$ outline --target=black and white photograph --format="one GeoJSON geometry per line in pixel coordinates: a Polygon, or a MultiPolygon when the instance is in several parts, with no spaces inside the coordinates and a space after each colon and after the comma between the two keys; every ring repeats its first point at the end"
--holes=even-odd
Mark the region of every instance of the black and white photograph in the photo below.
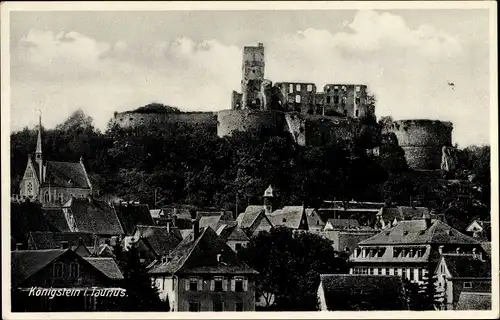
{"type": "Polygon", "coordinates": [[[498,92],[496,1],[352,2],[82,2],[7,2],[2,2],[2,267],[3,318],[75,318],[75,314],[113,319],[131,317],[181,318],[195,312],[201,317],[336,317],[356,318],[356,312],[369,311],[362,317],[412,318],[428,311],[432,318],[465,317],[497,318],[499,314],[498,177],[498,92]]]}

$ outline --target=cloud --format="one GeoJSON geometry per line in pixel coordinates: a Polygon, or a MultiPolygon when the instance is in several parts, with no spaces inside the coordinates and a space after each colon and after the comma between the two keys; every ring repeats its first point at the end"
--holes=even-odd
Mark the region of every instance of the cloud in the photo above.
{"type": "MultiPolygon", "coordinates": [[[[242,48],[213,39],[196,42],[187,35],[170,41],[159,39],[122,39],[114,43],[106,43],[74,31],[57,33],[52,31],[32,30],[14,46],[12,53],[12,124],[14,129],[34,124],[37,115],[29,113],[34,107],[44,110],[44,122],[50,127],[62,122],[74,109],[81,108],[94,119],[97,126],[103,129],[114,111],[128,110],[155,101],[176,106],[185,110],[219,110],[230,108],[230,92],[240,88],[242,48]]],[[[455,125],[454,135],[463,144],[488,141],[488,62],[476,47],[470,47],[461,37],[447,34],[428,25],[409,27],[400,16],[384,12],[360,11],[349,21],[345,21],[340,32],[311,28],[284,35],[266,43],[266,77],[274,81],[313,81],[321,88],[326,83],[367,83],[378,99],[377,116],[391,115],[395,118],[431,118],[454,121],[455,125]],[[446,81],[455,81],[456,91],[451,91],[446,81]],[[471,130],[478,131],[474,137],[468,134],[471,130]]]]}

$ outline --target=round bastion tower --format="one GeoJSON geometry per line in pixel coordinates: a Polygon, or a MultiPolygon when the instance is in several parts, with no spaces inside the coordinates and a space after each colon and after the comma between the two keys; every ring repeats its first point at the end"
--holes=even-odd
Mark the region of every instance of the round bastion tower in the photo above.
{"type": "Polygon", "coordinates": [[[417,120],[399,120],[388,123],[383,130],[387,133],[394,133],[400,145],[404,151],[406,160],[410,168],[418,170],[439,170],[441,165],[442,152],[443,146],[452,147],[452,136],[453,124],[450,122],[445,122],[434,120],[419,119],[417,120]]]}

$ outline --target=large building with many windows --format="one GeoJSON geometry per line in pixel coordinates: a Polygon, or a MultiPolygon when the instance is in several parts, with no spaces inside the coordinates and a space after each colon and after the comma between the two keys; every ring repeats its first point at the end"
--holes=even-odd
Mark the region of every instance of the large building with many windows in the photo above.
{"type": "Polygon", "coordinates": [[[368,239],[361,241],[350,257],[352,264],[350,274],[387,275],[398,275],[413,282],[422,283],[433,273],[443,253],[468,253],[483,254],[481,243],[472,238],[461,233],[440,220],[425,219],[401,221],[394,226],[383,231],[368,239]]]}

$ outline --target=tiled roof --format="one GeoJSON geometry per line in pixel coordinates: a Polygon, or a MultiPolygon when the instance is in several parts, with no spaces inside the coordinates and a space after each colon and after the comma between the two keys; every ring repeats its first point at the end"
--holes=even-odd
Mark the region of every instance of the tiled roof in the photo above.
{"type": "Polygon", "coordinates": [[[215,273],[220,272],[242,274],[256,274],[257,272],[249,267],[237,257],[236,253],[219,237],[213,229],[209,227],[200,230],[201,233],[196,240],[191,233],[181,241],[171,254],[172,260],[158,265],[151,270],[150,273],[157,274],[166,274],[189,273],[204,272],[215,273]],[[221,260],[217,261],[218,254],[221,254],[221,260]]]}
{"type": "Polygon", "coordinates": [[[359,224],[357,220],[355,219],[328,219],[327,224],[330,224],[333,228],[334,229],[343,229],[358,228],[359,226],[359,224]]]}
{"type": "Polygon", "coordinates": [[[111,206],[104,202],[93,199],[72,198],[69,202],[69,207],[71,210],[75,220],[79,232],[84,232],[109,235],[120,235],[124,233],[117,215],[111,206]]]}
{"type": "Polygon", "coordinates": [[[149,212],[150,212],[150,216],[154,219],[156,219],[160,218],[160,213],[163,211],[160,209],[150,209],[149,212]]]}
{"type": "MultiPolygon", "coordinates": [[[[349,250],[349,252],[353,252],[353,251],[358,245],[362,241],[371,237],[377,233],[376,231],[372,230],[370,232],[362,230],[361,231],[357,230],[350,231],[342,231],[338,232],[338,240],[336,245],[339,251],[344,251],[347,247],[349,250]]],[[[329,233],[331,232],[326,232],[329,233]]]]}
{"type": "Polygon", "coordinates": [[[58,207],[45,207],[42,209],[45,216],[51,225],[59,231],[62,232],[67,232],[71,231],[69,227],[62,208],[58,207]]]}
{"type": "Polygon", "coordinates": [[[267,215],[273,226],[284,226],[293,229],[299,229],[301,221],[304,214],[304,206],[286,206],[281,209],[277,210],[272,213],[267,215]]]}
{"type": "Polygon", "coordinates": [[[218,235],[225,241],[249,241],[248,237],[243,231],[235,222],[231,223],[221,223],[223,222],[219,223],[216,229],[215,229],[218,235]]]}
{"type": "Polygon", "coordinates": [[[429,228],[426,227],[426,221],[422,219],[423,220],[416,220],[400,221],[396,226],[389,228],[366,240],[360,242],[360,245],[376,245],[399,244],[477,244],[481,244],[472,238],[463,234],[441,221],[437,220],[432,220],[429,228]]]}
{"type": "Polygon", "coordinates": [[[445,262],[449,272],[453,278],[491,278],[491,264],[489,260],[483,261],[476,259],[469,255],[457,254],[445,254],[441,257],[445,262]]]}
{"type": "Polygon", "coordinates": [[[18,287],[24,281],[40,270],[42,269],[54,260],[71,249],[49,249],[47,250],[23,250],[11,252],[11,271],[12,287],[18,287]]]}
{"type": "Polygon", "coordinates": [[[113,206],[115,210],[122,227],[126,234],[131,234],[134,232],[136,225],[153,225],[154,223],[152,218],[148,206],[145,204],[118,204],[113,206]]]}
{"type": "Polygon", "coordinates": [[[307,208],[305,209],[307,220],[308,226],[317,228],[321,228],[324,227],[325,224],[316,210],[311,208],[307,208]]]}
{"type": "Polygon", "coordinates": [[[239,214],[236,220],[237,221],[240,228],[251,228],[253,224],[257,218],[264,210],[262,206],[256,205],[251,205],[246,208],[244,212],[239,214]]]}
{"type": "Polygon", "coordinates": [[[137,229],[142,237],[149,245],[156,255],[166,255],[171,251],[180,243],[182,239],[179,230],[175,228],[164,226],[137,226],[137,229]],[[176,230],[177,232],[173,231],[176,230]]]}
{"type": "Polygon", "coordinates": [[[481,246],[487,255],[490,260],[491,258],[491,242],[481,242],[481,246]]]}
{"type": "Polygon", "coordinates": [[[43,213],[40,204],[31,202],[27,203],[19,203],[11,202],[11,214],[10,219],[11,235],[15,240],[17,242],[22,242],[26,245],[27,238],[26,237],[30,231],[57,231],[57,229],[53,227],[43,213]]]}
{"type": "Polygon", "coordinates": [[[88,181],[88,177],[82,163],[79,162],[75,163],[71,162],[49,161],[45,161],[46,169],[45,180],[44,184],[49,184],[52,186],[57,186],[69,188],[90,188],[88,181]]]}
{"type": "Polygon", "coordinates": [[[468,292],[462,291],[460,294],[457,305],[456,310],[492,310],[492,298],[491,293],[481,292],[468,292]]]}
{"type": "Polygon", "coordinates": [[[365,310],[375,311],[380,310],[407,310],[403,292],[403,284],[400,276],[385,276],[337,274],[331,275],[321,275],[321,283],[327,308],[329,311],[344,310],[360,311],[365,310]]]}
{"type": "Polygon", "coordinates": [[[192,231],[192,229],[180,229],[180,232],[183,239],[187,237],[192,231]]]}
{"type": "MultiPolygon", "coordinates": [[[[425,207],[398,206],[396,207],[382,207],[377,214],[383,218],[387,222],[392,222],[396,217],[398,221],[399,220],[404,220],[421,219],[424,213],[430,213],[429,209],[425,207]]],[[[434,219],[437,217],[434,215],[430,217],[434,219]]]]}
{"type": "Polygon", "coordinates": [[[219,215],[213,215],[211,216],[202,216],[199,220],[199,227],[202,228],[206,227],[210,227],[215,230],[216,230],[217,225],[221,219],[221,216],[219,215]]]}
{"type": "Polygon", "coordinates": [[[94,239],[93,235],[89,233],[73,232],[42,232],[36,231],[34,232],[30,232],[29,236],[31,241],[32,248],[29,248],[34,250],[47,249],[56,249],[61,247],[61,241],[68,241],[69,247],[79,245],[80,238],[86,246],[94,246],[94,239]]]}
{"type": "Polygon", "coordinates": [[[113,258],[104,258],[88,257],[84,257],[84,260],[88,262],[97,269],[110,279],[115,280],[120,280],[124,279],[123,274],[122,274],[113,258]]]}

